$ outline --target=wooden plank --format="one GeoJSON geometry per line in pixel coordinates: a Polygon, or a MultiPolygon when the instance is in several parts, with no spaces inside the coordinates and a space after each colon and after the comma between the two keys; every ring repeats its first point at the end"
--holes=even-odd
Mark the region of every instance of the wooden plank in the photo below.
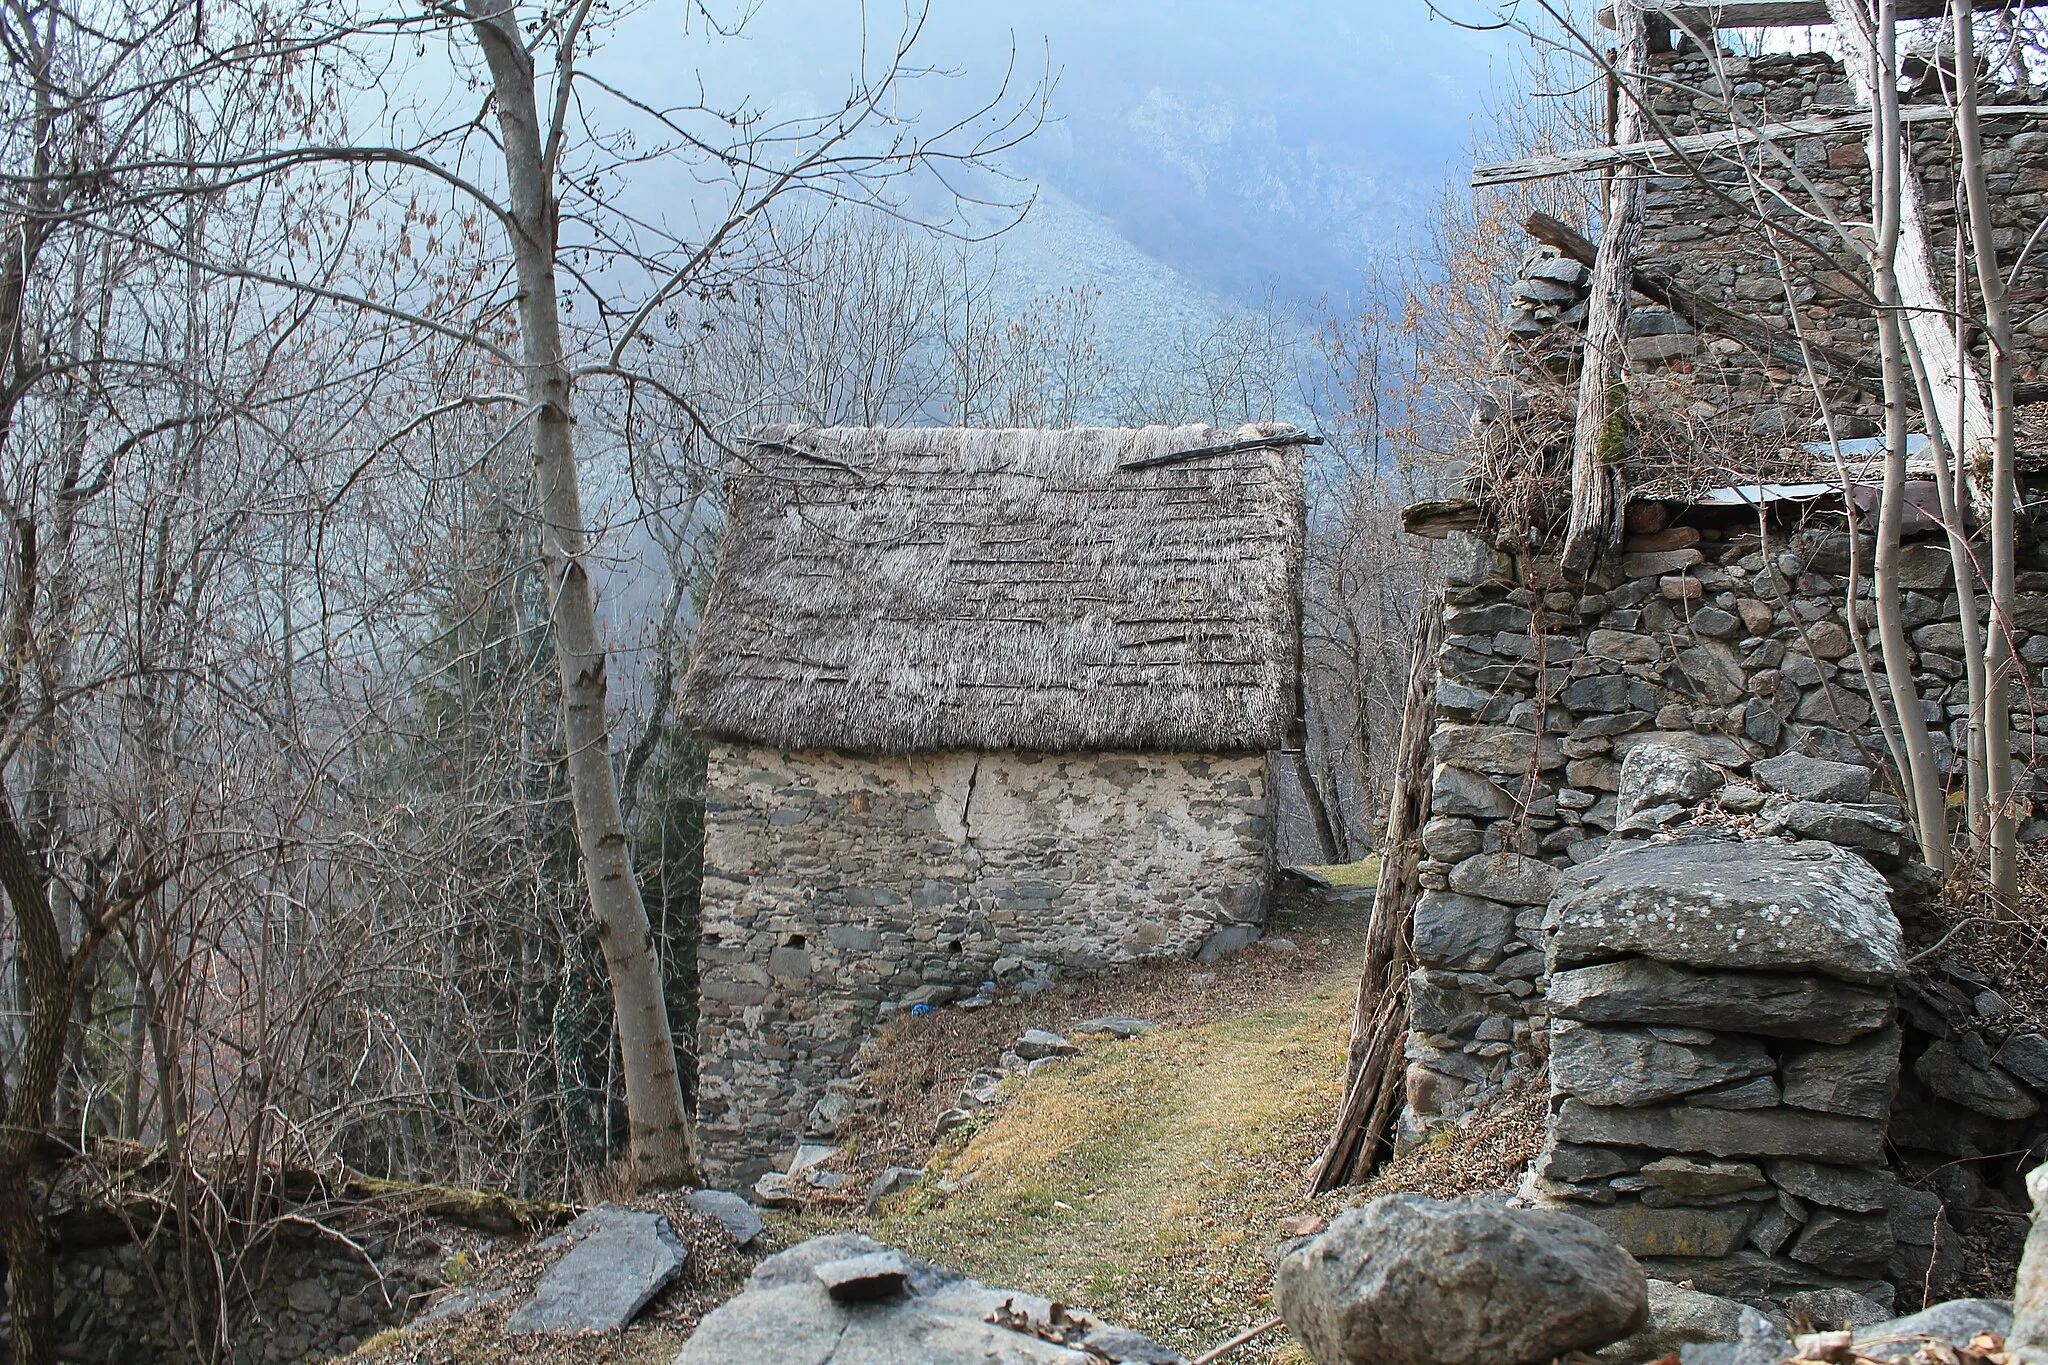
{"type": "MultiPolygon", "coordinates": [[[[1662,3],[1651,7],[1650,16],[1673,26],[1701,33],[1713,29],[1827,26],[1835,21],[1825,0],[1721,0],[1717,3],[1699,2],[1662,3]]],[[[1948,12],[1947,0],[1897,0],[1897,14],[1901,20],[1939,18],[1948,12]]],[[[1976,10],[1993,11],[2008,8],[2028,8],[2048,4],[2048,0],[1976,0],[1976,10]]],[[[1608,5],[1599,10],[1599,22],[1610,29],[1614,27],[1614,6],[1608,5]]]]}
{"type": "MultiPolygon", "coordinates": [[[[1570,513],[1561,554],[1562,567],[1568,578],[1584,578],[1619,542],[1622,505],[1621,466],[1626,450],[1625,338],[1627,317],[1633,292],[1634,262],[1643,216],[1640,169],[1625,162],[1617,167],[1610,184],[1602,238],[1592,273],[1573,430],[1570,513]]],[[[1618,0],[1615,79],[1641,84],[1648,70],[1647,32],[1641,7],[1632,0],[1618,0]]],[[[1618,145],[1640,140],[1642,113],[1638,99],[1620,100],[1613,137],[1618,145]]]]}
{"type": "Polygon", "coordinates": [[[1365,1181],[1378,1161],[1389,1129],[1405,1096],[1404,1044],[1408,1025],[1407,979],[1411,966],[1411,920],[1419,893],[1420,833],[1430,816],[1434,769],[1430,748],[1436,715],[1434,700],[1444,601],[1439,594],[1423,605],[1412,656],[1378,883],[1368,925],[1347,1061],[1347,1083],[1339,1117],[1327,1147],[1308,1175],[1312,1194],[1365,1181]]]}
{"type": "MultiPolygon", "coordinates": [[[[1638,141],[1623,145],[1586,148],[1475,167],[1470,184],[1480,188],[1603,170],[1626,162],[1655,168],[1660,157],[1697,157],[1768,141],[1867,132],[1871,114],[1865,109],[1843,114],[1810,116],[1747,128],[1731,128],[1673,138],[1638,141]]],[[[2048,105],[1985,105],[1980,113],[1987,118],[2048,117],[2048,105]]],[[[1953,117],[1953,111],[1942,105],[1915,105],[1900,110],[1903,124],[1942,121],[1953,117]]]]}

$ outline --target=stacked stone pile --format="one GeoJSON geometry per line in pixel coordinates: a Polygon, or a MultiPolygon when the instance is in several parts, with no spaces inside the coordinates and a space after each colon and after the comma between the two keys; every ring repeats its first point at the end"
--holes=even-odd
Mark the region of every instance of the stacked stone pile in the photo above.
{"type": "Polygon", "coordinates": [[[1885,1127],[1898,1076],[1900,1040],[1892,988],[1905,972],[1901,937],[1884,882],[1863,858],[1825,842],[1736,841],[1700,836],[1621,847],[1562,877],[1544,922],[1555,1120],[1552,1135],[1532,1174],[1531,1194],[1596,1223],[1666,1279],[1755,1294],[1841,1284],[1890,1303],[1890,1282],[1922,1282],[1935,1236],[1938,1199],[1901,1186],[1885,1165],[1885,1127]]]}

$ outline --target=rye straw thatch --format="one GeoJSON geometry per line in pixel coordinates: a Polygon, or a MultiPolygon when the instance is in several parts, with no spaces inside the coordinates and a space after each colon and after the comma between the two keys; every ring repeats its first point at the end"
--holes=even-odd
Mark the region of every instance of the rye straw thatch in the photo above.
{"type": "Polygon", "coordinates": [[[770,428],[753,445],[752,468],[728,481],[728,529],[683,698],[684,715],[701,734],[786,747],[890,753],[948,750],[1251,752],[1282,745],[1295,709],[1303,513],[1301,457],[1291,426],[1271,424],[1234,429],[1203,426],[1046,430],[770,428]],[[1179,461],[1174,453],[1269,437],[1284,442],[1179,461]]]}

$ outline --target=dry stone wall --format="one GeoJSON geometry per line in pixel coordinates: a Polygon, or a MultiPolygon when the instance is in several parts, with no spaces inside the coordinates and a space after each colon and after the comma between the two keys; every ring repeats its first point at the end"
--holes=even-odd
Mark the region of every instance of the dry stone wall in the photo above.
{"type": "MultiPolygon", "coordinates": [[[[1891,1158],[1925,1170],[2041,1148],[2048,1039],[2012,1024],[1992,980],[1927,964],[1903,971],[1896,915],[1914,915],[1930,887],[1885,776],[1869,687],[1854,657],[1857,633],[1869,632],[1867,585],[1847,615],[1849,543],[1839,517],[1786,503],[1768,515],[1637,504],[1616,565],[1572,591],[1544,555],[1508,556],[1472,536],[1454,535],[1439,668],[1431,817],[1423,832],[1402,1146],[1484,1109],[1548,1071],[1553,1134],[1528,1193],[1577,1209],[1680,1278],[1752,1295],[1830,1285],[1881,1296],[1884,1284],[1924,1284],[1935,1257],[1937,1196],[1897,1180],[1891,1158]],[[1802,902],[1803,868],[1825,885],[1802,902]]],[[[1918,541],[1905,554],[1917,677],[1945,766],[1966,739],[1967,696],[1945,546],[1918,541]]],[[[2048,656],[2048,560],[2032,540],[2023,548],[2020,651],[2033,687],[2048,656]]],[[[2041,799],[2031,760],[2035,696],[2014,701],[2024,801],[2041,799]]],[[[1984,1187],[1949,1189],[1961,1217],[1984,1187]]],[[[2029,813],[2021,837],[2038,841],[2048,824],[2029,813]]]]}
{"type": "Polygon", "coordinates": [[[825,1129],[862,1042],[895,1010],[974,994],[985,981],[1024,986],[1155,957],[1224,951],[1250,942],[1265,914],[1272,860],[1263,756],[961,753],[876,758],[721,743],[711,750],[700,966],[699,1131],[707,1171],[722,1182],[751,1181],[813,1128],[825,1129]]]}

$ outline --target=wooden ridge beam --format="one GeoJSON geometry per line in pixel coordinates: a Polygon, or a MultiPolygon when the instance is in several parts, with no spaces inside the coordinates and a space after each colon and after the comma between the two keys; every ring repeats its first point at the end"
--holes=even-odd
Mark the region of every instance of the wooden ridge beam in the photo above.
{"type": "MultiPolygon", "coordinates": [[[[1824,0],[1717,0],[1678,0],[1674,2],[1647,6],[1650,18],[1698,33],[1713,29],[1827,26],[1834,22],[1824,0]]],[[[1948,12],[1947,0],[1896,0],[1896,11],[1900,20],[1939,18],[1948,12]]],[[[1975,9],[1982,11],[2038,7],[2048,0],[1976,0],[1975,9]]],[[[1615,24],[1612,4],[1601,7],[1598,22],[1611,29],[1615,24]]]]}
{"type": "MultiPolygon", "coordinates": [[[[1642,140],[1615,146],[1585,148],[1475,167],[1470,181],[1473,187],[1480,188],[1595,171],[1626,163],[1654,167],[1659,156],[1694,157],[1764,142],[1804,137],[1867,132],[1871,115],[1866,108],[1838,115],[1814,115],[1746,128],[1731,128],[1667,139],[1642,140]]],[[[1986,105],[1981,110],[1982,118],[2048,118],[2048,104],[1986,105]]],[[[1940,122],[1953,116],[1953,111],[1942,105],[1915,105],[1900,110],[1902,123],[1940,122]]]]}

